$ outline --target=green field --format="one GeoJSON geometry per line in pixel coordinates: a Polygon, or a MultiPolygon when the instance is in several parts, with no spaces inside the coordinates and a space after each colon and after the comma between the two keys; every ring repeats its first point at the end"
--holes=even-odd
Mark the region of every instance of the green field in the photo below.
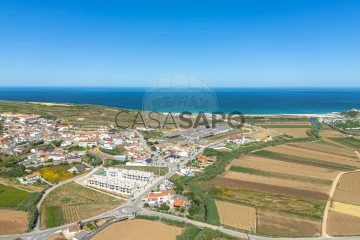
{"type": "Polygon", "coordinates": [[[30,193],[13,187],[7,186],[0,184],[0,208],[16,208],[18,204],[19,204],[25,200],[29,194],[30,193]]]}
{"type": "Polygon", "coordinates": [[[314,219],[322,219],[325,206],[327,202],[317,200],[301,198],[293,196],[283,195],[267,192],[261,192],[248,189],[237,188],[233,188],[211,187],[208,192],[211,196],[219,200],[231,202],[263,209],[276,212],[281,212],[314,219]]]}
{"type": "Polygon", "coordinates": [[[64,220],[62,212],[61,207],[57,206],[47,206],[46,209],[46,224],[47,228],[52,228],[58,226],[60,226],[64,224],[64,220]]]}
{"type": "Polygon", "coordinates": [[[298,181],[307,182],[318,184],[326,185],[328,186],[332,184],[332,180],[318,178],[308,177],[295,175],[283,173],[281,173],[266,171],[255,169],[239,166],[231,166],[230,169],[232,171],[240,172],[255,175],[281,179],[292,180],[298,181]]]}
{"type": "Polygon", "coordinates": [[[356,138],[352,137],[347,137],[345,138],[331,138],[331,140],[332,140],[339,143],[355,149],[358,150],[360,150],[360,140],[356,138]]]}
{"type": "MultiPolygon", "coordinates": [[[[159,167],[153,166],[130,166],[123,165],[119,166],[115,166],[115,167],[125,169],[137,170],[141,171],[145,171],[154,173],[154,175],[158,176],[159,174],[159,167]]],[[[168,172],[168,168],[166,167],[160,167],[160,176],[163,176],[167,174],[168,172]]]]}

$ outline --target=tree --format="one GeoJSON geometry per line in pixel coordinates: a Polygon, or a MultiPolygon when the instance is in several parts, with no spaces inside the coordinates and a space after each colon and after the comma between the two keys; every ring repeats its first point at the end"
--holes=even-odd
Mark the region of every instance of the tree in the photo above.
{"type": "Polygon", "coordinates": [[[4,131],[3,123],[1,121],[0,123],[0,136],[2,136],[4,131]]]}
{"type": "Polygon", "coordinates": [[[164,203],[160,205],[159,209],[165,211],[167,211],[171,208],[165,203],[164,203]]]}

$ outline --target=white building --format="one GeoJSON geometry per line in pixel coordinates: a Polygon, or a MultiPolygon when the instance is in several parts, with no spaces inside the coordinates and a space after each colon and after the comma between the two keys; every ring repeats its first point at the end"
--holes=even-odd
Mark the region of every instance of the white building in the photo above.
{"type": "Polygon", "coordinates": [[[88,180],[87,185],[107,191],[110,191],[131,197],[139,186],[137,182],[132,180],[125,179],[120,177],[104,176],[96,175],[94,175],[88,180]]]}
{"type": "Polygon", "coordinates": [[[171,191],[165,191],[163,192],[157,192],[149,193],[147,197],[147,202],[152,205],[155,205],[164,203],[168,202],[169,203],[173,195],[173,192],[171,191]]]}
{"type": "Polygon", "coordinates": [[[113,193],[123,195],[128,197],[132,197],[136,190],[142,186],[147,182],[152,180],[153,176],[153,172],[148,172],[131,170],[112,168],[110,167],[103,172],[99,175],[94,175],[87,181],[87,185],[101,190],[113,192],[113,193]]]}
{"type": "Polygon", "coordinates": [[[193,176],[194,174],[194,173],[191,169],[187,167],[184,167],[180,169],[180,174],[182,175],[189,176],[193,176]]]}
{"type": "Polygon", "coordinates": [[[126,179],[147,182],[152,180],[154,175],[152,172],[139,171],[135,170],[131,170],[115,168],[114,168],[111,167],[106,170],[107,175],[114,177],[121,177],[126,179]]]}

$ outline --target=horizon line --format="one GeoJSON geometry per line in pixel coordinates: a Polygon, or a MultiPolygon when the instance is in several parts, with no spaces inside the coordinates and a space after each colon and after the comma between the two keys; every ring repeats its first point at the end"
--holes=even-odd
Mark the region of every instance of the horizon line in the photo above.
{"type": "MultiPolygon", "coordinates": [[[[211,86],[211,88],[223,89],[227,89],[231,88],[236,89],[270,89],[279,88],[292,89],[296,88],[299,89],[299,88],[316,89],[360,89],[360,86],[325,86],[327,87],[319,86],[211,86]]],[[[144,89],[150,88],[152,87],[146,86],[110,86],[112,85],[105,86],[107,85],[101,86],[82,86],[60,85],[56,85],[48,86],[50,85],[30,86],[1,86],[0,84],[0,88],[60,88],[113,88],[146,88],[144,89]]]]}

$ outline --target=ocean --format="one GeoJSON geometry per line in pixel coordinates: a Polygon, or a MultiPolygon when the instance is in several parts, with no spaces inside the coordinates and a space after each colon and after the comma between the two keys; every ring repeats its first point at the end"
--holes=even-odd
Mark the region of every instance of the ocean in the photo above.
{"type": "MultiPolygon", "coordinates": [[[[216,97],[218,111],[229,113],[234,111],[238,111],[247,114],[294,114],[298,113],[307,114],[337,112],[348,110],[354,108],[360,109],[360,88],[354,89],[291,88],[214,88],[213,93],[216,97]]],[[[139,110],[143,108],[143,101],[147,88],[142,88],[101,87],[87,87],[83,88],[77,87],[2,87],[0,90],[0,100],[39,102],[69,103],[82,104],[93,104],[139,110]]]]}

